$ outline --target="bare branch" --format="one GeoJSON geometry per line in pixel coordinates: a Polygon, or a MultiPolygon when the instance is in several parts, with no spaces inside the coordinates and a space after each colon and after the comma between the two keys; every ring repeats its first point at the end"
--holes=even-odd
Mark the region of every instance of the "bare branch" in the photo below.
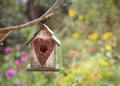
{"type": "Polygon", "coordinates": [[[8,32],[0,41],[0,44],[4,42],[13,32],[14,31],[12,31],[8,32]]]}
{"type": "Polygon", "coordinates": [[[4,32],[11,31],[19,30],[23,29],[28,26],[32,26],[40,22],[53,15],[53,13],[51,13],[55,6],[58,4],[59,0],[57,0],[44,14],[40,17],[34,20],[24,24],[10,27],[2,28],[0,28],[0,32],[4,32]]]}
{"type": "Polygon", "coordinates": [[[54,14],[55,13],[51,13],[47,15],[46,18],[48,18],[54,14]]]}
{"type": "Polygon", "coordinates": [[[0,28],[0,32],[8,32],[7,34],[0,40],[0,44],[3,43],[15,30],[21,30],[21,29],[24,29],[25,27],[27,27],[27,26],[32,26],[50,17],[54,14],[50,12],[54,9],[54,7],[58,4],[59,0],[58,0],[40,17],[32,21],[29,22],[21,25],[13,26],[12,27],[0,28]],[[8,31],[9,31],[9,32],[8,31]]]}

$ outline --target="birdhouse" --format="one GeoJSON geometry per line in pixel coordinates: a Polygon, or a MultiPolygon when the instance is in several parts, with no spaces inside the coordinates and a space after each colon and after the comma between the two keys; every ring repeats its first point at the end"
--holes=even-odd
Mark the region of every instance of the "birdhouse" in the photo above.
{"type": "Polygon", "coordinates": [[[32,56],[31,63],[28,65],[27,70],[30,71],[59,71],[60,68],[58,64],[56,64],[56,45],[60,46],[60,42],[56,36],[55,37],[54,33],[47,25],[43,24],[41,29],[37,31],[27,44],[29,44],[31,41],[31,52],[32,56]]]}

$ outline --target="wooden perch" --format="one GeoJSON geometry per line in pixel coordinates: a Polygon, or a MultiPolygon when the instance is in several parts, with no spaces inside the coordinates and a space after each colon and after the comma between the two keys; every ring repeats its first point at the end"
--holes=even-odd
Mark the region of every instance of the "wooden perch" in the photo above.
{"type": "Polygon", "coordinates": [[[56,5],[58,4],[59,0],[57,0],[44,14],[40,17],[34,20],[24,24],[10,27],[2,28],[0,28],[0,32],[8,32],[8,34],[3,37],[0,41],[1,44],[5,39],[9,38],[8,37],[13,31],[18,30],[25,29],[25,27],[32,26],[48,18],[52,16],[54,14],[52,12],[56,5]]]}

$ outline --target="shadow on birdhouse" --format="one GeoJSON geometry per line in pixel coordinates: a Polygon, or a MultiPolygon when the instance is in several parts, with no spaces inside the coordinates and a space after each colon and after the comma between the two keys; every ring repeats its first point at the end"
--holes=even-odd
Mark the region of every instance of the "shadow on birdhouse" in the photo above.
{"type": "Polygon", "coordinates": [[[56,36],[55,36],[53,31],[52,33],[52,31],[47,25],[43,24],[41,29],[37,31],[31,39],[26,43],[28,45],[31,41],[31,52],[32,56],[31,63],[28,65],[27,70],[30,71],[59,71],[60,69],[59,64],[56,64],[56,45],[60,46],[60,42],[56,36]]]}

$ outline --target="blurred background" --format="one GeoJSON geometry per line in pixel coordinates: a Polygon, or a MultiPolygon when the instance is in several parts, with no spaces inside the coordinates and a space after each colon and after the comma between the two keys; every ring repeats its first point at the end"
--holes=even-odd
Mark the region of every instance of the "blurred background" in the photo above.
{"type": "MultiPolygon", "coordinates": [[[[19,31],[15,31],[0,47],[0,86],[120,86],[120,0],[61,0],[57,7],[54,11],[55,14],[50,18],[42,22],[46,24],[53,30],[56,35],[61,41],[61,46],[57,48],[57,55],[58,65],[59,63],[62,69],[58,72],[52,72],[48,71],[44,72],[27,72],[26,69],[27,66],[30,62],[31,55],[30,51],[31,45],[25,46],[25,42],[32,37],[35,32],[40,28],[40,24],[29,27],[27,27],[24,29],[19,31]]],[[[22,24],[35,19],[41,16],[56,0],[0,0],[0,27],[7,27],[22,24]]],[[[1,38],[7,33],[0,33],[0,38],[1,38]]]]}

